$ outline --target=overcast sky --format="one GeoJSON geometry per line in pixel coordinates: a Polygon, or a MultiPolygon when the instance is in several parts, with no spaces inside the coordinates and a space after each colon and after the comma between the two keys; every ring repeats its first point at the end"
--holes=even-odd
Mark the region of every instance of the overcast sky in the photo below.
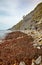
{"type": "Polygon", "coordinates": [[[10,28],[21,20],[24,14],[25,15],[29,13],[29,12],[33,10],[38,3],[42,2],[42,0],[0,0],[0,30],[2,30],[10,28]]]}

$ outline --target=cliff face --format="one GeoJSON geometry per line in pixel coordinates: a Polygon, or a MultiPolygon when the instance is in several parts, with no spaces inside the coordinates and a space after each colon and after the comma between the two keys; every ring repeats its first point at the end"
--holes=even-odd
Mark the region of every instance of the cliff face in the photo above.
{"type": "MultiPolygon", "coordinates": [[[[32,29],[36,29],[41,28],[39,27],[41,26],[37,27],[37,23],[40,22],[41,18],[42,20],[42,3],[41,3],[39,4],[38,4],[36,8],[31,12],[25,16],[23,16],[23,20],[22,20],[17,24],[10,29],[13,30],[25,30],[32,29]]],[[[42,29],[42,26],[41,27],[42,29]]]]}

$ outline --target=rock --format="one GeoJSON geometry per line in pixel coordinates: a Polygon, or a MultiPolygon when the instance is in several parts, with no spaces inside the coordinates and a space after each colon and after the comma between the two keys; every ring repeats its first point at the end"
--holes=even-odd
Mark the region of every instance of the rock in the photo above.
{"type": "Polygon", "coordinates": [[[36,64],[40,64],[41,62],[41,56],[39,56],[35,61],[36,64]]]}
{"type": "Polygon", "coordinates": [[[32,63],[31,65],[34,65],[34,60],[33,58],[32,63]]]}
{"type": "Polygon", "coordinates": [[[19,65],[26,65],[25,62],[21,61],[19,65]]]}
{"type": "Polygon", "coordinates": [[[38,46],[37,49],[40,49],[40,46],[38,46]]]}

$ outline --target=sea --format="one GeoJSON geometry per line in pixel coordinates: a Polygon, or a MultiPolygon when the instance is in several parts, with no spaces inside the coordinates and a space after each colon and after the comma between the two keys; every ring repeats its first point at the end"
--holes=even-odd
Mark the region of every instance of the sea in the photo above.
{"type": "Polygon", "coordinates": [[[0,30],[0,40],[5,38],[5,36],[9,33],[13,31],[10,30],[0,30]]]}

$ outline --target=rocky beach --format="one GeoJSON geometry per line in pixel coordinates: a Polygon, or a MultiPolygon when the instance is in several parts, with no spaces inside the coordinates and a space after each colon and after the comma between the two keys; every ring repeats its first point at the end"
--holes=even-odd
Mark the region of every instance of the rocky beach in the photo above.
{"type": "MultiPolygon", "coordinates": [[[[39,45],[35,40],[35,36],[34,35],[38,36],[37,35],[37,31],[36,33],[32,31],[27,31],[29,32],[28,35],[26,31],[25,30],[26,33],[25,33],[22,31],[23,32],[19,31],[13,31],[15,32],[11,32],[7,33],[8,34],[4,37],[3,41],[0,42],[0,65],[15,65],[13,64],[18,65],[19,65],[20,62],[20,65],[22,61],[23,63],[24,61],[25,65],[31,65],[32,64],[33,65],[32,63],[34,63],[34,65],[36,65],[40,64],[39,65],[41,64],[42,65],[42,44],[39,43],[39,45]],[[34,43],[34,41],[35,41],[35,42],[34,43]],[[38,64],[38,62],[39,62],[39,63],[38,64]]],[[[42,36],[41,35],[41,37],[42,37],[42,36]]]]}

